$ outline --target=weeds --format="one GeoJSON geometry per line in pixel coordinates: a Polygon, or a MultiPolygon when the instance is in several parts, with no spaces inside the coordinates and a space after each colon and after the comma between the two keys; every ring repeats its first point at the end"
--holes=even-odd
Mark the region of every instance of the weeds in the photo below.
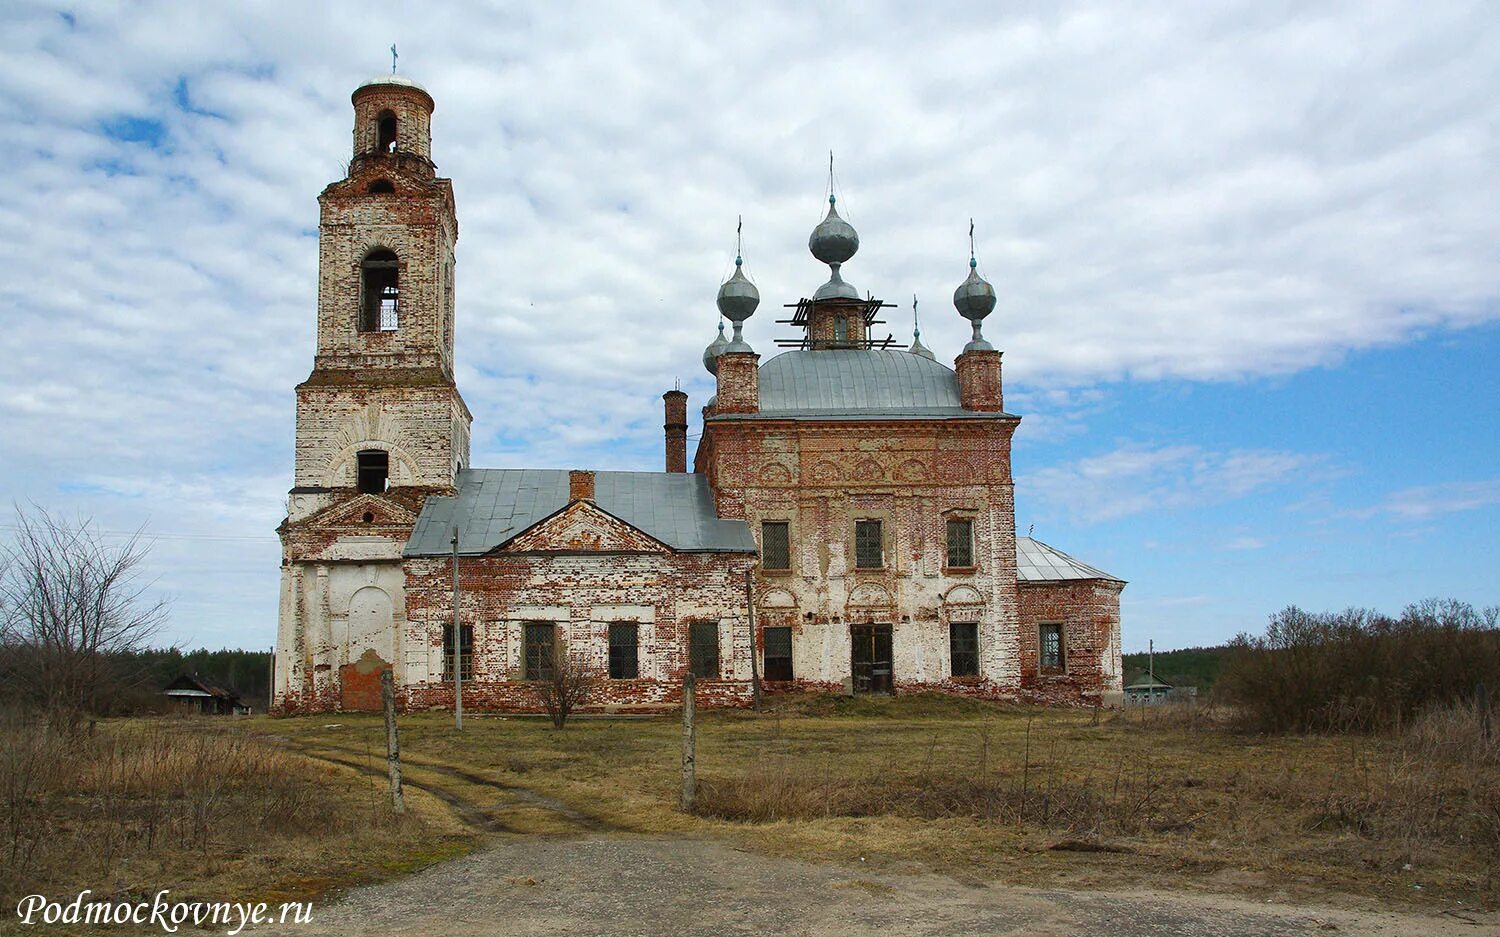
{"type": "Polygon", "coordinates": [[[68,881],[109,881],[130,863],[142,861],[193,868],[215,856],[282,847],[305,840],[331,838],[396,822],[378,808],[369,809],[350,795],[348,780],[257,738],[187,719],[120,724],[93,734],[59,732],[50,722],[15,710],[0,713],[0,851],[0,893],[8,898],[26,889],[54,888],[68,881]]]}

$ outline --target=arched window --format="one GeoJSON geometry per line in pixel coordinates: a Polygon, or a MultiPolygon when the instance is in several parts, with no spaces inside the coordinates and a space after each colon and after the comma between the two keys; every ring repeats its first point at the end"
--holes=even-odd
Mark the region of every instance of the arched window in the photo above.
{"type": "Polygon", "coordinates": [[[841,313],[836,316],[834,323],[834,341],[839,344],[844,344],[849,341],[848,330],[848,322],[847,317],[841,313]]]}
{"type": "Polygon", "coordinates": [[[389,194],[395,192],[395,188],[392,182],[386,179],[377,179],[368,184],[367,192],[371,194],[389,194]]]}
{"type": "Polygon", "coordinates": [[[359,327],[361,331],[394,331],[398,329],[399,311],[399,264],[397,256],[391,250],[379,249],[368,254],[362,263],[362,289],[360,322],[359,327]]]}
{"type": "Polygon", "coordinates": [[[377,150],[381,153],[395,153],[397,146],[397,117],[391,112],[385,111],[377,119],[377,127],[378,135],[377,150]]]}

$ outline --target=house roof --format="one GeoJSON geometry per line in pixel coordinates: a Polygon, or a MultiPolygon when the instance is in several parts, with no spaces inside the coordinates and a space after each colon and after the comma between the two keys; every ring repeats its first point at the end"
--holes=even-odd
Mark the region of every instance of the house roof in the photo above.
{"type": "MultiPolygon", "coordinates": [[[[404,550],[406,556],[449,555],[452,551],[452,529],[459,527],[459,554],[473,556],[490,552],[570,504],[569,471],[557,469],[466,469],[460,473],[457,496],[428,497],[404,550]]],[[[602,510],[681,552],[755,552],[757,548],[745,521],[718,518],[706,477],[695,473],[599,471],[595,473],[595,504],[602,510]]]]}
{"type": "Polygon", "coordinates": [[[786,351],[761,365],[758,374],[759,413],[717,416],[713,419],[738,418],[756,419],[921,418],[1009,418],[1009,414],[969,411],[962,408],[955,371],[941,363],[903,349],[829,349],[786,351]]]}
{"type": "Polygon", "coordinates": [[[1045,582],[1096,579],[1123,583],[1125,581],[1087,564],[1047,544],[1029,537],[1017,536],[1016,545],[1017,578],[1019,582],[1045,582]]]}
{"type": "Polygon", "coordinates": [[[182,673],[163,688],[162,695],[174,690],[188,690],[200,692],[204,695],[234,703],[239,703],[239,696],[234,692],[208,684],[195,674],[182,673]]]}
{"type": "Polygon", "coordinates": [[[1153,678],[1149,672],[1140,674],[1134,681],[1124,686],[1124,690],[1139,689],[1153,689],[1157,688],[1174,689],[1173,685],[1164,681],[1159,678],[1153,678]]]}

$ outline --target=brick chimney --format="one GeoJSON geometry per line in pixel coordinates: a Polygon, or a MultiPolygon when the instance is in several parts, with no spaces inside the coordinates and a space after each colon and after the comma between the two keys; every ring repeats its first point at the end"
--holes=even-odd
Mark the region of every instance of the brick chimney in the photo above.
{"type": "Polygon", "coordinates": [[[995,350],[972,350],[963,352],[955,361],[959,387],[961,405],[965,410],[988,412],[1003,412],[1003,399],[1001,377],[1001,364],[1002,352],[995,350]]]}
{"type": "Polygon", "coordinates": [[[595,498],[595,472],[588,470],[569,470],[569,502],[583,500],[592,502],[595,498]]]}
{"type": "Polygon", "coordinates": [[[741,352],[727,352],[720,354],[717,360],[717,395],[714,409],[717,414],[740,413],[758,413],[758,355],[749,350],[741,352]]]}
{"type": "Polygon", "coordinates": [[[670,473],[683,473],[687,471],[686,455],[687,409],[688,394],[674,388],[663,395],[665,414],[664,430],[665,434],[665,470],[670,473]]]}

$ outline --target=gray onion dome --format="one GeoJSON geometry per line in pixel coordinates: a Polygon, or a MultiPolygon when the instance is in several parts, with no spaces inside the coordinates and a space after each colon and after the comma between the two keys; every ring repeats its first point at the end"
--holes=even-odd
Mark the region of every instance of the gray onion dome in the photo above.
{"type": "Polygon", "coordinates": [[[743,273],[742,258],[737,256],[735,273],[719,289],[717,299],[717,308],[724,317],[737,324],[741,323],[755,312],[760,300],[758,289],[743,273]]]}
{"type": "Polygon", "coordinates": [[[702,358],[703,367],[712,375],[716,375],[718,367],[717,358],[729,344],[724,335],[723,320],[719,321],[717,337],[705,348],[702,358]]]}
{"type": "Polygon", "coordinates": [[[977,260],[970,258],[970,273],[964,282],[954,292],[954,305],[963,317],[976,322],[982,320],[992,312],[997,302],[996,294],[992,285],[977,273],[977,260]]]}
{"type": "Polygon", "coordinates": [[[809,249],[813,256],[821,262],[832,265],[842,264],[854,256],[859,246],[859,238],[853,226],[839,216],[836,210],[836,196],[829,194],[829,209],[826,217],[814,230],[809,239],[809,249]]]}
{"type": "Polygon", "coordinates": [[[954,305],[962,316],[970,320],[972,327],[971,341],[965,345],[963,351],[993,351],[994,347],[983,338],[981,328],[982,321],[994,310],[997,300],[993,286],[977,273],[977,260],[971,256],[969,276],[956,290],[954,296],[954,305]]]}

